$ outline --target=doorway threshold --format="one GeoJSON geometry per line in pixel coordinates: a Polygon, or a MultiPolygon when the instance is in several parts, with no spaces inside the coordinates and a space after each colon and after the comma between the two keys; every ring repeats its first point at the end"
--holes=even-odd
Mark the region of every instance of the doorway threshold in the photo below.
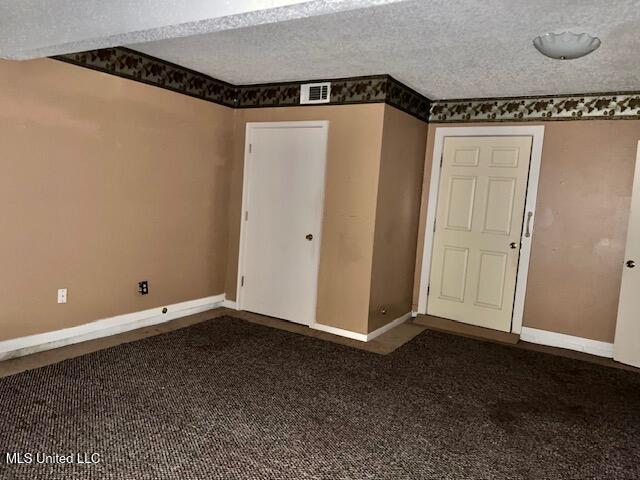
{"type": "Polygon", "coordinates": [[[499,343],[513,345],[519,342],[519,335],[517,334],[499,331],[490,329],[467,324],[443,318],[420,314],[414,320],[415,324],[424,326],[429,329],[442,332],[455,334],[466,337],[499,343]]]}

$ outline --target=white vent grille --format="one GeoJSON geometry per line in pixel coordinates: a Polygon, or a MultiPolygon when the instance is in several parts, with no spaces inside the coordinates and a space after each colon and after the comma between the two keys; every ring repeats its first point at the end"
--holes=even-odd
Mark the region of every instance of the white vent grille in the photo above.
{"type": "Polygon", "coordinates": [[[309,104],[330,103],[330,94],[331,86],[330,82],[323,83],[305,84],[301,85],[300,100],[300,104],[309,104]]]}

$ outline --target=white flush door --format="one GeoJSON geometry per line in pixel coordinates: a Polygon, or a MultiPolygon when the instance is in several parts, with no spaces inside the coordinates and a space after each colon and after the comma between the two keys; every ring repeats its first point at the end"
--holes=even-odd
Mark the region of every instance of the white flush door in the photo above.
{"type": "Polygon", "coordinates": [[[614,359],[620,362],[635,366],[640,368],[640,143],[639,141],[636,161],[630,215],[623,272],[614,345],[614,359]]]}
{"type": "Polygon", "coordinates": [[[512,317],[532,142],[532,136],[506,136],[502,137],[446,137],[444,143],[427,307],[427,314],[502,331],[510,331],[512,317]]]}
{"type": "Polygon", "coordinates": [[[239,277],[239,300],[241,309],[304,324],[315,322],[315,316],[323,207],[328,122],[289,122],[285,123],[248,123],[247,128],[241,250],[239,277]]]}

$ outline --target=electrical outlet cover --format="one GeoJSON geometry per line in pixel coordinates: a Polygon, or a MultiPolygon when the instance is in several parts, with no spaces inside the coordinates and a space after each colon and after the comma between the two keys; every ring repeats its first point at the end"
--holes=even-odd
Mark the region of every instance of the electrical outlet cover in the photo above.
{"type": "Polygon", "coordinates": [[[58,289],[57,300],[58,303],[60,304],[67,303],[67,290],[66,288],[64,289],[58,289]]]}
{"type": "Polygon", "coordinates": [[[142,281],[138,283],[138,293],[141,295],[145,295],[149,293],[148,281],[142,281]]]}

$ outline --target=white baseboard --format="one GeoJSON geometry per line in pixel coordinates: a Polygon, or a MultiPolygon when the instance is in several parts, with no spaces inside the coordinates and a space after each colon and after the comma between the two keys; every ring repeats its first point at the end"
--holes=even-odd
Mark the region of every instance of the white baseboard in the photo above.
{"type": "Polygon", "coordinates": [[[317,323],[313,323],[309,325],[310,328],[322,331],[336,335],[357,340],[364,342],[368,341],[367,340],[367,334],[364,334],[338,328],[317,323]]]}
{"type": "Polygon", "coordinates": [[[127,314],[120,315],[69,328],[2,341],[0,341],[0,361],[56,348],[89,340],[100,338],[162,323],[222,306],[225,299],[223,294],[217,295],[127,314]],[[167,307],[167,313],[162,314],[162,309],[167,307]]]}
{"type": "Polygon", "coordinates": [[[520,335],[520,339],[527,342],[556,347],[568,349],[608,358],[613,358],[613,344],[605,342],[553,332],[523,326],[520,335]]]}
{"type": "Polygon", "coordinates": [[[412,317],[412,313],[408,312],[400,317],[370,333],[367,336],[367,342],[383,334],[401,324],[405,322],[412,317]]]}
{"type": "Polygon", "coordinates": [[[229,308],[229,309],[238,310],[236,301],[227,300],[226,297],[222,304],[222,307],[229,308]]]}
{"type": "Polygon", "coordinates": [[[357,340],[364,342],[367,342],[373,339],[399,325],[407,321],[411,316],[411,312],[409,312],[404,315],[368,334],[364,334],[316,323],[310,325],[311,328],[340,336],[357,340]]]}

